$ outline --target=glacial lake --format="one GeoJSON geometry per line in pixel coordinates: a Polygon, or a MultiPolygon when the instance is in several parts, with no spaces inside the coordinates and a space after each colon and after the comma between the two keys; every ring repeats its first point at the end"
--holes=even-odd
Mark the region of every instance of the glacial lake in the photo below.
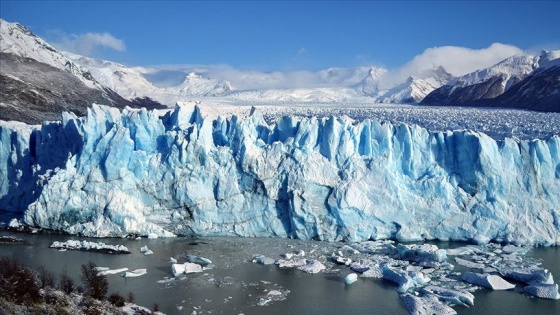
{"type": "MultiPolygon", "coordinates": [[[[81,240],[86,238],[63,235],[35,235],[1,232],[0,235],[11,235],[27,240],[32,245],[0,245],[1,256],[16,256],[25,264],[33,268],[43,266],[58,276],[65,267],[74,281],[79,282],[81,265],[93,260],[98,265],[114,269],[126,267],[130,269],[147,268],[147,275],[135,278],[124,278],[118,275],[108,275],[109,293],[117,291],[126,297],[131,290],[135,295],[137,304],[150,307],[157,302],[161,311],[167,314],[394,314],[408,314],[404,304],[396,291],[397,285],[385,280],[361,279],[349,286],[344,284],[344,277],[351,272],[348,267],[335,265],[336,271],[314,274],[308,274],[295,269],[281,269],[274,265],[260,265],[250,262],[254,254],[263,254],[278,260],[280,254],[303,250],[308,253],[323,254],[327,256],[343,244],[281,239],[251,238],[180,238],[131,240],[127,239],[87,239],[91,241],[126,245],[132,253],[120,255],[78,251],[61,251],[49,248],[53,241],[81,240]],[[168,258],[173,257],[182,263],[187,254],[209,258],[215,263],[213,268],[200,273],[173,278],[168,258]],[[286,294],[284,300],[269,302],[262,306],[263,300],[272,289],[286,294]],[[139,251],[142,246],[148,246],[155,254],[146,256],[139,251]]],[[[459,314],[560,314],[560,301],[533,298],[521,293],[522,286],[517,286],[515,291],[494,291],[482,289],[475,292],[474,306],[469,308],[459,306],[453,307],[459,314]]],[[[525,256],[539,259],[542,263],[541,267],[549,269],[553,275],[556,283],[560,281],[560,248],[556,247],[534,248],[525,256]]],[[[452,248],[466,245],[458,242],[434,242],[441,248],[452,248]]],[[[450,260],[456,267],[455,271],[461,271],[462,267],[450,260]]]]}

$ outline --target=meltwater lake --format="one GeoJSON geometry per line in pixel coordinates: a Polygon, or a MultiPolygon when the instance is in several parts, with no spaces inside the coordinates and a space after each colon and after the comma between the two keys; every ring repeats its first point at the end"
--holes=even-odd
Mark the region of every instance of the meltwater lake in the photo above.
{"type": "MultiPolygon", "coordinates": [[[[12,235],[27,241],[30,245],[1,244],[0,249],[1,255],[18,257],[24,264],[34,268],[42,266],[58,276],[65,267],[76,282],[80,282],[80,266],[92,260],[96,265],[114,269],[126,267],[130,269],[147,268],[147,274],[136,278],[125,278],[118,275],[108,275],[109,293],[117,291],[126,296],[130,291],[135,294],[137,304],[148,307],[157,302],[161,311],[167,314],[394,314],[408,314],[405,305],[396,291],[397,285],[386,280],[362,278],[350,285],[345,285],[343,277],[352,272],[347,266],[333,264],[328,257],[344,244],[284,239],[258,238],[169,238],[132,240],[115,238],[105,239],[86,239],[90,241],[126,245],[132,253],[119,255],[71,250],[61,251],[49,247],[54,241],[81,240],[86,238],[64,235],[38,235],[3,232],[0,235],[12,235]],[[254,254],[262,254],[278,260],[282,254],[300,250],[320,258],[328,268],[324,273],[308,274],[294,268],[282,269],[275,265],[261,265],[250,262],[254,254]],[[182,263],[187,255],[198,255],[212,260],[214,267],[201,273],[173,277],[169,261],[172,256],[182,263]],[[140,250],[143,245],[154,251],[153,255],[143,255],[140,250]],[[268,293],[274,290],[281,293],[273,299],[267,297],[268,293]]],[[[460,314],[559,314],[560,301],[531,297],[522,292],[523,286],[519,285],[512,291],[492,291],[488,289],[480,289],[474,292],[474,305],[469,308],[461,306],[453,307],[460,314]]],[[[557,284],[560,277],[560,248],[556,247],[532,248],[522,258],[531,260],[550,271],[557,284]]],[[[459,242],[431,242],[441,248],[454,248],[467,245],[459,242]]],[[[456,266],[454,271],[464,271],[468,269],[459,265],[451,257],[447,260],[456,266]]]]}

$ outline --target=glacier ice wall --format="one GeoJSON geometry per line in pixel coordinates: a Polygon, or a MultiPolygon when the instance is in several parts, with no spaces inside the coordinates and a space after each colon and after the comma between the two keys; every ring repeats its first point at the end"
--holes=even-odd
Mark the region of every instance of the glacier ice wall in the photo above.
{"type": "Polygon", "coordinates": [[[132,233],[168,236],[175,234],[200,235],[275,236],[307,239],[356,241],[370,239],[393,238],[403,241],[427,239],[489,241],[544,245],[560,244],[560,137],[531,141],[508,139],[497,141],[481,133],[462,131],[433,133],[414,125],[382,123],[372,120],[355,121],[338,117],[308,118],[283,117],[270,126],[256,110],[247,118],[202,117],[198,107],[178,106],[160,118],[157,111],[125,109],[122,113],[112,108],[94,105],[82,119],[65,113],[61,122],[47,123],[33,130],[12,127],[0,122],[0,210],[22,214],[27,224],[89,236],[120,236],[132,233]]]}

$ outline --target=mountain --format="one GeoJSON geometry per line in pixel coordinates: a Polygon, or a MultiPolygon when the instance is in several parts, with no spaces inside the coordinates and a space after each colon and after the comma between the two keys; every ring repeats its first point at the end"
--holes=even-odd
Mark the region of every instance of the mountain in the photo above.
{"type": "Polygon", "coordinates": [[[560,111],[560,106],[554,106],[555,92],[559,86],[556,69],[560,52],[550,52],[544,51],[541,55],[536,56],[530,55],[520,55],[510,57],[495,65],[457,78],[428,94],[420,104],[425,105],[448,106],[495,106],[530,109],[544,111],[560,111]]]}
{"type": "Polygon", "coordinates": [[[103,90],[103,86],[93,78],[91,74],[88,70],[73,62],[45,41],[34,34],[24,26],[18,23],[10,23],[0,18],[0,52],[11,54],[21,57],[32,59],[38,62],[46,64],[50,66],[70,73],[75,76],[89,88],[93,88],[103,90]]]}
{"type": "Polygon", "coordinates": [[[201,96],[219,96],[227,93],[233,91],[233,87],[230,82],[226,81],[219,81],[204,77],[194,72],[191,72],[186,75],[184,80],[179,86],[167,88],[167,90],[178,95],[182,97],[201,96]]]}
{"type": "Polygon", "coordinates": [[[103,106],[93,106],[83,118],[65,115],[63,121],[39,126],[35,128],[0,122],[0,208],[20,216],[30,225],[86,236],[105,237],[120,237],[132,234],[168,236],[172,235],[274,237],[354,242],[375,239],[396,239],[400,241],[449,240],[544,245],[560,245],[558,221],[560,198],[560,182],[557,177],[560,154],[553,154],[560,146],[560,138],[496,141],[483,133],[468,131],[431,132],[416,125],[381,123],[376,119],[357,121],[331,115],[322,118],[287,116],[268,123],[258,109],[246,117],[203,117],[198,106],[178,106],[163,116],[155,111],[128,109],[121,111],[103,106]]]}
{"type": "Polygon", "coordinates": [[[79,115],[84,115],[88,107],[95,103],[105,104],[119,108],[144,106],[150,108],[161,108],[162,106],[147,99],[127,100],[111,89],[103,85],[93,77],[90,71],[70,59],[31,32],[25,27],[17,23],[10,23],[0,19],[0,84],[0,120],[16,120],[28,123],[36,124],[46,120],[58,120],[63,110],[79,115]]]}
{"type": "Polygon", "coordinates": [[[371,67],[366,76],[358,86],[357,88],[361,93],[365,95],[376,96],[379,92],[379,83],[380,79],[386,72],[386,70],[381,68],[371,67]]]}
{"type": "Polygon", "coordinates": [[[381,96],[377,98],[377,102],[384,103],[407,104],[418,104],[430,93],[436,89],[448,83],[453,77],[441,66],[432,69],[421,73],[419,77],[410,76],[406,81],[390,89],[381,96]]]}

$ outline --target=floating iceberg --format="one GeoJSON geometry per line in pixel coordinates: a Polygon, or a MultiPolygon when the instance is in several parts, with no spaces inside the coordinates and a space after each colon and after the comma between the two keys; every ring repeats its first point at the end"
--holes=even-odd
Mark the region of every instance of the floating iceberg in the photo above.
{"type": "Polygon", "coordinates": [[[247,117],[202,117],[200,107],[179,106],[162,115],[156,111],[126,109],[121,112],[115,108],[94,105],[82,119],[66,113],[60,122],[45,122],[40,127],[22,128],[0,121],[0,209],[23,215],[24,222],[29,225],[93,237],[124,236],[132,234],[163,237],[177,234],[215,236],[269,236],[305,239],[358,241],[389,238],[405,241],[430,239],[546,245],[560,244],[560,228],[557,223],[560,216],[560,136],[534,140],[503,139],[498,141],[482,133],[468,131],[430,132],[416,125],[395,124],[369,119],[357,121],[341,117],[284,117],[268,123],[256,109],[247,117]]]}
{"type": "Polygon", "coordinates": [[[455,310],[441,302],[437,298],[432,296],[420,297],[415,296],[410,294],[403,294],[399,296],[402,298],[410,314],[415,315],[437,314],[438,315],[453,315],[458,313],[455,310]]]}
{"type": "Polygon", "coordinates": [[[138,277],[143,275],[147,273],[147,270],[145,269],[137,269],[129,272],[125,272],[123,275],[123,277],[127,278],[134,277],[138,277]]]}
{"type": "Polygon", "coordinates": [[[173,275],[176,276],[183,274],[198,273],[203,271],[203,269],[201,265],[187,262],[188,263],[180,264],[172,264],[171,268],[172,270],[173,275]]]}
{"type": "Polygon", "coordinates": [[[322,271],[326,268],[320,261],[312,259],[306,259],[306,264],[301,266],[297,267],[297,269],[307,273],[309,273],[313,274],[318,273],[322,271]]]}
{"type": "Polygon", "coordinates": [[[537,283],[532,285],[531,285],[524,288],[525,292],[526,292],[534,296],[541,298],[552,299],[556,299],[556,300],[560,299],[560,295],[558,289],[558,284],[549,284],[537,283]]]}
{"type": "Polygon", "coordinates": [[[209,259],[203,257],[192,255],[187,255],[186,260],[186,261],[190,263],[194,263],[204,267],[208,266],[212,264],[212,261],[209,259]]]}
{"type": "Polygon", "coordinates": [[[78,240],[69,240],[65,242],[54,241],[50,246],[50,248],[62,249],[66,249],[86,251],[91,251],[108,253],[115,254],[129,254],[130,252],[126,246],[122,245],[111,245],[100,242],[92,242],[84,240],[76,241],[78,240]]]}
{"type": "Polygon", "coordinates": [[[344,279],[345,284],[348,285],[349,285],[357,281],[358,277],[359,276],[355,273],[350,273],[352,274],[348,274],[344,279]]]}
{"type": "Polygon", "coordinates": [[[263,255],[255,255],[252,261],[254,263],[266,265],[271,265],[276,263],[277,262],[273,259],[269,257],[267,257],[263,255]]]}
{"type": "Polygon", "coordinates": [[[498,275],[482,274],[475,273],[471,272],[467,272],[463,275],[462,280],[466,282],[494,290],[511,290],[515,288],[515,285],[510,283],[506,281],[498,275]]]}

